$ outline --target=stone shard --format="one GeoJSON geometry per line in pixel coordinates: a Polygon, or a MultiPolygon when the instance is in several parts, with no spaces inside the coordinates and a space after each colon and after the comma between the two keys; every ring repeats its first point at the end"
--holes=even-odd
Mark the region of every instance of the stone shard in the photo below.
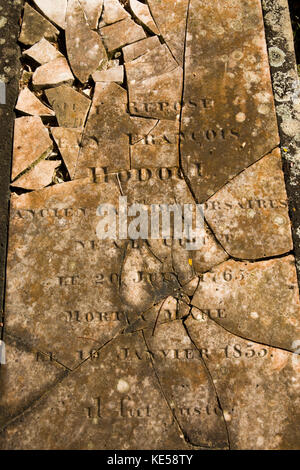
{"type": "Polygon", "coordinates": [[[84,132],[81,149],[76,170],[75,177],[80,178],[92,175],[90,168],[105,167],[108,171],[112,171],[130,168],[129,147],[129,133],[134,131],[134,125],[131,121],[127,111],[127,94],[125,90],[115,83],[105,83],[97,82],[96,85],[92,105],[84,132]]]}
{"type": "Polygon", "coordinates": [[[138,25],[132,20],[128,18],[118,22],[101,28],[100,31],[102,37],[105,45],[108,51],[111,52],[115,51],[127,45],[138,41],[147,37],[142,27],[138,25]]]}
{"type": "Polygon", "coordinates": [[[89,77],[97,68],[101,60],[106,59],[106,52],[99,34],[91,30],[90,27],[85,18],[84,12],[78,0],[69,0],[68,5],[67,14],[66,43],[69,61],[74,74],[83,84],[87,81],[89,77]]]}
{"type": "Polygon", "coordinates": [[[103,4],[104,0],[80,0],[80,3],[83,9],[88,22],[92,30],[93,29],[97,29],[99,21],[103,8],[103,4]]]}
{"type": "Polygon", "coordinates": [[[0,425],[1,427],[25,410],[47,390],[66,375],[65,369],[60,365],[54,361],[52,361],[50,356],[31,349],[20,340],[7,335],[5,336],[6,354],[6,364],[1,364],[0,377],[0,425]]]}
{"type": "Polygon", "coordinates": [[[188,442],[195,446],[223,449],[229,448],[225,420],[216,395],[214,385],[206,369],[201,356],[201,352],[195,347],[186,333],[181,321],[175,321],[168,324],[158,325],[153,333],[149,330],[144,330],[145,338],[148,349],[153,352],[153,364],[164,394],[171,405],[173,414],[188,442]],[[177,366],[173,366],[175,360],[177,366]]]}
{"type": "Polygon", "coordinates": [[[49,108],[42,103],[28,88],[24,88],[20,92],[16,106],[16,110],[17,110],[26,114],[34,116],[53,116],[54,112],[49,108]]]}
{"type": "Polygon", "coordinates": [[[128,12],[122,7],[119,1],[120,0],[104,0],[104,4],[103,11],[101,18],[100,27],[106,25],[112,24],[113,23],[118,22],[124,19],[130,18],[130,16],[128,12]]]}
{"type": "Polygon", "coordinates": [[[36,62],[41,65],[47,63],[63,56],[51,43],[44,38],[42,39],[31,47],[32,48],[27,49],[23,52],[23,56],[28,57],[32,59],[36,62]]]}
{"type": "Polygon", "coordinates": [[[129,108],[130,114],[158,119],[162,119],[179,120],[180,116],[180,106],[183,80],[182,71],[182,67],[178,67],[173,70],[160,75],[147,78],[136,83],[128,83],[129,95],[129,108]]]}
{"type": "Polygon", "coordinates": [[[136,129],[137,134],[130,134],[130,144],[133,145],[141,141],[141,137],[149,134],[159,122],[158,120],[145,118],[135,117],[131,117],[131,121],[133,122],[136,129]]]}
{"type": "Polygon", "coordinates": [[[151,15],[148,5],[145,4],[137,0],[129,0],[129,4],[134,16],[148,29],[153,33],[156,34],[160,34],[160,33],[151,15]]]}
{"type": "Polygon", "coordinates": [[[69,86],[63,85],[58,87],[46,90],[46,96],[55,112],[59,126],[69,128],[81,128],[84,126],[91,103],[90,99],[84,95],[78,92],[69,86]]]}
{"type": "Polygon", "coordinates": [[[38,163],[29,171],[12,183],[14,187],[30,190],[38,190],[43,188],[47,186],[51,183],[53,179],[54,171],[61,163],[61,161],[43,160],[38,163]]]}
{"type": "Polygon", "coordinates": [[[22,338],[25,342],[38,350],[52,355],[53,359],[69,368],[74,368],[90,355],[92,351],[97,350],[124,328],[126,324],[126,305],[120,301],[118,284],[123,249],[121,244],[116,244],[114,240],[106,240],[98,239],[96,231],[100,220],[97,211],[100,204],[113,204],[116,208],[120,192],[117,184],[94,183],[89,180],[79,180],[58,184],[13,198],[11,202],[10,246],[6,306],[6,333],[22,338]]]}
{"type": "Polygon", "coordinates": [[[54,26],[35,10],[26,2],[24,9],[24,13],[21,32],[19,39],[20,42],[26,45],[32,45],[44,38],[55,41],[59,33],[59,31],[54,26]]]}
{"type": "Polygon", "coordinates": [[[243,259],[258,259],[266,257],[277,256],[289,252],[293,247],[290,221],[288,211],[288,204],[282,168],[280,150],[277,149],[247,169],[231,181],[204,204],[204,214],[209,224],[227,252],[233,257],[243,259]],[[220,240],[220,232],[229,236],[220,240]]]}
{"type": "Polygon", "coordinates": [[[97,71],[92,74],[92,79],[93,77],[94,82],[114,82],[120,84],[122,84],[124,80],[124,69],[123,64],[119,66],[115,67],[107,69],[108,70],[97,71]]]}
{"type": "Polygon", "coordinates": [[[15,119],[14,140],[13,158],[12,167],[12,181],[14,179],[31,165],[38,160],[49,156],[53,147],[52,141],[49,136],[48,130],[44,126],[40,117],[33,117],[23,117],[15,119]]]}
{"type": "Polygon", "coordinates": [[[215,319],[218,314],[216,310],[207,310],[208,313],[203,313],[194,308],[185,324],[192,340],[202,355],[212,377],[224,414],[227,426],[231,450],[269,450],[298,449],[300,437],[299,427],[295,424],[300,420],[299,411],[299,362],[293,354],[235,336],[227,331],[216,323],[215,319]]]}
{"type": "Polygon", "coordinates": [[[93,356],[72,373],[48,395],[38,402],[35,408],[20,419],[10,424],[0,436],[0,449],[34,449],[89,450],[102,448],[108,450],[162,449],[187,450],[192,448],[179,433],[171,411],[161,391],[146,348],[140,332],[132,335],[121,335],[99,352],[95,352],[93,356]],[[117,361],[118,367],[111,367],[117,361]],[[51,410],[51,419],[49,419],[49,410],[51,410]]]}
{"type": "Polygon", "coordinates": [[[299,338],[300,320],[300,306],[295,265],[293,256],[255,263],[227,261],[202,276],[199,286],[192,300],[192,304],[202,311],[210,310],[219,311],[219,316],[214,320],[227,330],[234,334],[253,341],[288,350],[293,350],[292,344],[295,338],[299,338]]]}
{"type": "Polygon", "coordinates": [[[125,62],[129,62],[145,54],[151,50],[159,46],[160,44],[159,38],[156,36],[152,36],[145,39],[143,39],[135,43],[126,46],[122,48],[122,50],[124,57],[125,62]]]}
{"type": "Polygon", "coordinates": [[[74,129],[59,127],[52,127],[51,131],[65,164],[69,173],[71,179],[73,180],[79,152],[82,133],[82,129],[74,129]]]}
{"type": "Polygon", "coordinates": [[[279,144],[279,139],[270,77],[261,6],[260,0],[247,0],[240,2],[234,0],[228,3],[191,0],[189,14],[186,50],[185,81],[181,130],[185,136],[181,143],[181,165],[198,202],[204,202],[230,179],[269,152],[279,144]],[[196,163],[201,166],[201,175],[193,176],[190,165],[196,163]],[[219,18],[225,19],[221,26],[219,18]]]}
{"type": "Polygon", "coordinates": [[[35,4],[44,15],[50,20],[58,26],[64,30],[66,26],[66,16],[67,6],[68,0],[34,0],[35,4]]]}
{"type": "Polygon", "coordinates": [[[183,65],[184,52],[186,28],[189,0],[176,0],[176,3],[172,0],[163,1],[159,0],[148,0],[148,2],[152,16],[159,31],[179,65],[183,65]]]}
{"type": "Polygon", "coordinates": [[[69,84],[71,85],[74,81],[74,77],[71,71],[67,61],[64,57],[62,57],[50,62],[40,66],[36,70],[33,75],[32,83],[34,88],[38,90],[40,89],[51,88],[57,87],[63,84],[69,84]]]}

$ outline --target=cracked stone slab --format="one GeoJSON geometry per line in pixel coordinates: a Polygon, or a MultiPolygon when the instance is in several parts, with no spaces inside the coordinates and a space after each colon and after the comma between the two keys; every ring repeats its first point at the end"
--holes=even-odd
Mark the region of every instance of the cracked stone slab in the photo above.
{"type": "Polygon", "coordinates": [[[118,65],[120,66],[110,68],[106,70],[98,71],[94,72],[92,75],[94,82],[114,82],[118,84],[122,84],[124,80],[124,69],[123,65],[118,65]]]}
{"type": "Polygon", "coordinates": [[[129,0],[129,5],[132,12],[135,17],[148,29],[153,33],[159,35],[160,33],[151,15],[148,5],[141,2],[137,0],[129,0]]]}
{"type": "Polygon", "coordinates": [[[26,45],[32,45],[38,42],[43,38],[50,40],[56,41],[57,37],[60,31],[46,19],[35,10],[26,2],[24,9],[24,13],[21,32],[19,39],[20,42],[26,45]]]}
{"type": "Polygon", "coordinates": [[[65,369],[59,364],[54,361],[47,355],[32,349],[18,339],[5,335],[6,355],[6,364],[1,365],[0,375],[1,379],[0,384],[0,427],[22,412],[59,380],[65,376],[65,369]]]}
{"type": "Polygon", "coordinates": [[[80,3],[83,9],[88,22],[92,30],[93,29],[97,29],[100,17],[102,13],[104,0],[80,0],[80,3]]]}
{"type": "Polygon", "coordinates": [[[74,77],[67,61],[64,57],[54,60],[38,67],[35,71],[32,78],[33,87],[37,90],[57,87],[63,84],[67,84],[71,85],[74,81],[74,77]]]}
{"type": "Polygon", "coordinates": [[[238,262],[231,260],[224,262],[201,277],[201,281],[192,301],[193,305],[203,312],[207,310],[222,311],[214,320],[224,328],[234,334],[253,341],[288,350],[293,352],[293,341],[299,337],[300,319],[300,310],[299,295],[294,257],[291,255],[286,257],[266,261],[254,262],[238,262]]]}
{"type": "Polygon", "coordinates": [[[241,171],[268,153],[279,144],[279,140],[264,32],[261,5],[260,0],[240,2],[236,0],[228,2],[211,2],[191,0],[188,19],[187,34],[184,91],[181,129],[185,136],[181,143],[181,161],[184,172],[199,203],[205,201],[229,180],[241,171]],[[190,166],[193,162],[201,165],[201,173],[197,176],[193,175],[190,166]],[[222,26],[218,18],[223,18],[222,26]],[[202,47],[197,47],[200,40],[202,47]]]}
{"type": "Polygon", "coordinates": [[[121,243],[115,245],[114,240],[99,240],[96,231],[100,219],[96,212],[100,203],[118,205],[119,189],[116,184],[102,184],[92,183],[88,180],[77,180],[14,197],[11,202],[10,245],[8,256],[8,262],[6,302],[6,332],[23,339],[28,344],[42,352],[52,353],[53,358],[67,367],[72,368],[88,357],[91,351],[100,347],[117,334],[126,324],[125,310],[127,306],[119,300],[118,282],[123,250],[121,243]],[[41,265],[45,266],[41,272],[41,265]]]}
{"type": "Polygon", "coordinates": [[[40,159],[45,158],[50,155],[53,147],[52,141],[49,136],[49,133],[46,127],[44,126],[40,117],[34,117],[30,116],[28,117],[23,117],[15,119],[14,142],[12,172],[11,176],[13,180],[33,163],[40,159]]]}
{"type": "Polygon", "coordinates": [[[51,131],[65,164],[69,173],[71,179],[73,179],[76,167],[78,156],[80,150],[80,146],[82,134],[82,129],[74,129],[59,127],[52,127],[51,131]]]}
{"type": "Polygon", "coordinates": [[[79,79],[81,83],[85,83],[89,77],[97,68],[101,60],[106,59],[106,52],[100,36],[95,31],[91,30],[89,25],[85,17],[84,12],[79,1],[77,0],[69,0],[67,12],[66,43],[68,57],[73,73],[79,79]]]}
{"type": "Polygon", "coordinates": [[[61,28],[65,30],[66,24],[66,16],[68,0],[34,0],[35,4],[38,8],[48,19],[61,28]]]}
{"type": "Polygon", "coordinates": [[[299,420],[299,374],[300,362],[298,357],[288,352],[244,339],[229,332],[215,322],[216,310],[211,317],[207,314],[200,315],[198,310],[194,308],[185,323],[190,336],[198,350],[202,352],[202,356],[212,377],[224,414],[227,426],[231,450],[265,450],[298,449],[300,440],[299,429],[296,424],[299,420]]]}
{"type": "Polygon", "coordinates": [[[118,22],[101,28],[100,33],[102,37],[108,52],[112,52],[117,50],[127,45],[138,41],[147,37],[142,27],[138,25],[132,20],[129,18],[127,18],[118,22]]]}
{"type": "Polygon", "coordinates": [[[227,239],[223,239],[222,244],[229,255],[242,259],[256,259],[281,255],[289,252],[293,248],[287,198],[282,167],[280,150],[276,148],[273,152],[251,166],[227,184],[203,205],[205,217],[216,236],[220,241],[220,232],[230,235],[227,239]]]}
{"type": "Polygon", "coordinates": [[[189,0],[176,0],[176,2],[169,0],[163,2],[160,0],[148,0],[149,7],[159,31],[179,65],[183,66],[184,51],[186,28],[187,15],[188,11],[189,0]]]}
{"type": "Polygon", "coordinates": [[[28,57],[32,59],[40,65],[42,65],[58,58],[63,57],[62,53],[48,41],[43,37],[40,41],[35,44],[30,48],[25,50],[22,55],[28,57]]]}
{"type": "Polygon", "coordinates": [[[45,91],[48,100],[54,110],[59,126],[67,128],[81,128],[84,126],[89,109],[92,101],[86,96],[78,92],[71,87],[66,85],[62,85],[45,91]]]}
{"type": "Polygon", "coordinates": [[[31,449],[38,448],[45,449],[103,449],[112,450],[117,448],[121,450],[148,449],[191,449],[173,419],[172,413],[161,391],[141,334],[141,333],[120,336],[101,350],[68,377],[34,407],[22,418],[7,426],[0,436],[0,448],[9,450],[14,448],[31,449]],[[111,367],[117,361],[118,367],[111,367]],[[50,409],[52,414],[51,421],[49,417],[50,409]],[[45,436],[41,443],[41,435],[45,436]]]}
{"type": "Polygon", "coordinates": [[[26,87],[26,88],[22,89],[19,95],[16,105],[16,110],[29,115],[36,116],[54,116],[54,111],[49,108],[45,105],[26,87]]]}
{"type": "Polygon", "coordinates": [[[160,44],[159,38],[156,36],[152,36],[145,39],[143,39],[135,43],[129,45],[122,48],[122,50],[124,57],[125,62],[129,62],[139,57],[153,49],[159,46],[160,44]]]}
{"type": "Polygon", "coordinates": [[[187,441],[195,446],[223,449],[228,448],[228,439],[224,417],[217,398],[213,383],[205,367],[200,353],[192,343],[180,321],[176,321],[168,324],[158,325],[153,335],[148,329],[144,333],[147,346],[153,355],[153,363],[163,391],[172,407],[173,412],[187,441]],[[172,364],[176,360],[176,367],[172,364]]]}
{"type": "Polygon", "coordinates": [[[54,170],[61,164],[60,160],[43,160],[38,163],[30,170],[13,182],[13,186],[19,188],[30,190],[38,190],[50,185],[53,179],[54,174],[54,170]]]}
{"type": "Polygon", "coordinates": [[[100,23],[100,27],[118,22],[125,19],[130,18],[130,14],[122,7],[119,1],[120,0],[104,0],[104,3],[103,10],[100,23]]]}

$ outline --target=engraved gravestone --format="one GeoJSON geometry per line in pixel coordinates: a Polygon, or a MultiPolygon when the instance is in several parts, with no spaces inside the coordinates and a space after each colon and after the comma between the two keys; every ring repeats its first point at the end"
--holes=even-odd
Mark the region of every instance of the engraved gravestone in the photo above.
{"type": "Polygon", "coordinates": [[[25,3],[20,32],[22,66],[14,133],[4,332],[6,359],[0,370],[0,449],[296,449],[300,447],[299,418],[300,364],[294,346],[300,334],[300,305],[289,215],[261,4],[260,0],[178,0],[121,1],[117,0],[52,2],[42,0],[25,3]]]}

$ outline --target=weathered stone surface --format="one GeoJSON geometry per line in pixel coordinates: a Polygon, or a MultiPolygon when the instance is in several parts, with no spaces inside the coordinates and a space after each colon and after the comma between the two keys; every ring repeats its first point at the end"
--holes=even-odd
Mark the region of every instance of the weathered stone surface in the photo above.
{"type": "Polygon", "coordinates": [[[260,0],[239,2],[234,0],[228,3],[191,0],[189,13],[186,50],[184,101],[185,105],[182,112],[182,124],[181,129],[185,136],[181,143],[181,159],[184,172],[198,201],[203,202],[234,176],[269,152],[279,144],[279,140],[269,71],[268,58],[264,36],[262,13],[260,0]],[[195,176],[191,174],[190,163],[197,163],[201,165],[201,175],[195,176]],[[221,26],[219,18],[224,20],[221,26]]]}
{"type": "Polygon", "coordinates": [[[103,6],[104,0],[80,0],[80,3],[83,9],[88,22],[92,30],[93,29],[97,29],[99,21],[103,8],[103,6]]]}
{"type": "Polygon", "coordinates": [[[185,43],[186,25],[189,0],[176,0],[176,2],[169,0],[163,2],[160,0],[148,0],[148,3],[156,24],[161,34],[179,65],[183,65],[184,47],[185,43]]]}
{"type": "Polygon", "coordinates": [[[122,7],[119,1],[120,0],[104,0],[103,12],[101,18],[100,26],[111,24],[122,20],[130,17],[129,13],[122,7]]]}
{"type": "Polygon", "coordinates": [[[63,85],[58,87],[46,90],[46,96],[55,112],[59,126],[70,128],[80,128],[84,126],[91,103],[90,99],[84,95],[78,92],[69,86],[63,85]]]}
{"type": "Polygon", "coordinates": [[[69,0],[68,4],[67,15],[66,41],[68,56],[73,73],[82,83],[86,82],[91,74],[96,70],[101,60],[106,59],[106,53],[101,39],[98,34],[90,29],[90,27],[85,18],[84,12],[78,0],[69,0]]]}
{"type": "Polygon", "coordinates": [[[44,126],[40,118],[38,117],[22,117],[15,120],[14,139],[13,159],[12,166],[12,180],[14,180],[17,176],[40,158],[46,158],[51,153],[53,146],[52,142],[49,136],[48,130],[44,126]]]}
{"type": "Polygon", "coordinates": [[[126,19],[110,25],[102,27],[100,31],[102,37],[105,45],[108,51],[111,52],[115,51],[129,44],[133,43],[147,37],[142,27],[138,25],[132,20],[130,18],[126,18],[126,19]]]}
{"type": "Polygon", "coordinates": [[[14,187],[30,190],[38,190],[43,188],[51,184],[53,177],[54,171],[61,163],[61,161],[43,160],[37,164],[29,171],[12,183],[14,187]]]}
{"type": "Polygon", "coordinates": [[[30,115],[37,116],[53,116],[54,112],[49,108],[42,103],[28,88],[25,88],[20,92],[16,106],[16,110],[30,115]]]}
{"type": "Polygon", "coordinates": [[[219,240],[219,232],[229,235],[228,239],[223,239],[223,246],[230,255],[242,259],[256,259],[280,255],[289,252],[293,247],[288,209],[287,199],[282,168],[280,150],[277,149],[244,171],[229,183],[203,205],[205,217],[219,240]]]}
{"type": "Polygon", "coordinates": [[[61,154],[68,171],[71,179],[73,179],[74,175],[79,152],[80,148],[79,146],[81,141],[82,131],[81,129],[73,129],[60,127],[50,128],[53,136],[61,154]]]}
{"type": "Polygon", "coordinates": [[[129,3],[131,10],[136,18],[153,33],[156,34],[160,34],[158,29],[150,13],[149,6],[137,0],[129,0],[129,3]]]}
{"type": "Polygon", "coordinates": [[[19,39],[20,42],[27,45],[33,45],[39,41],[43,38],[50,40],[56,40],[59,33],[58,29],[54,27],[54,26],[35,10],[26,2],[24,9],[24,13],[22,26],[21,33],[19,39]]]}
{"type": "Polygon", "coordinates": [[[213,320],[209,317],[207,313],[203,314],[197,309],[193,309],[185,324],[192,339],[198,350],[202,352],[202,356],[213,380],[224,415],[226,422],[231,450],[246,449],[267,450],[298,449],[300,437],[299,429],[296,424],[299,420],[299,359],[288,352],[257,343],[235,336],[216,324],[214,316],[217,312],[212,312],[213,320]]]}
{"type": "Polygon", "coordinates": [[[124,57],[125,62],[128,62],[133,60],[145,54],[151,50],[159,46],[160,44],[159,38],[156,36],[151,36],[151,37],[141,40],[137,42],[124,47],[122,50],[124,57]]]}
{"type": "Polygon", "coordinates": [[[32,48],[27,49],[23,52],[23,56],[36,60],[34,61],[41,65],[56,59],[63,56],[51,43],[44,38],[42,39],[31,47],[32,48]]]}
{"type": "Polygon", "coordinates": [[[70,85],[74,82],[74,78],[67,61],[64,57],[54,60],[41,66],[37,68],[33,75],[33,85],[35,89],[40,89],[51,88],[59,86],[63,84],[70,84],[70,85]]]}
{"type": "Polygon", "coordinates": [[[67,6],[68,0],[34,0],[35,4],[46,17],[58,26],[65,30],[66,24],[66,16],[67,6]]]}
{"type": "Polygon", "coordinates": [[[0,448],[11,449],[82,449],[121,449],[125,450],[144,449],[191,449],[191,445],[187,444],[173,419],[173,415],[161,390],[152,366],[152,363],[141,333],[129,335],[121,335],[86,362],[53,390],[51,394],[44,398],[28,413],[22,418],[9,425],[0,435],[0,448]],[[49,420],[49,413],[51,408],[52,414],[49,420]],[[111,366],[117,363],[117,367],[111,366]]]}
{"type": "Polygon", "coordinates": [[[292,342],[299,337],[300,319],[300,307],[295,266],[293,255],[282,258],[254,263],[248,262],[237,262],[229,260],[203,275],[198,288],[191,303],[202,311],[211,310],[219,310],[223,312],[220,318],[215,318],[215,321],[232,333],[253,341],[293,351],[292,342]]]}
{"type": "Polygon", "coordinates": [[[6,364],[1,364],[0,399],[0,425],[1,427],[7,422],[24,411],[37,399],[59,380],[61,380],[66,374],[65,369],[59,364],[51,360],[51,357],[36,350],[31,349],[19,339],[13,338],[6,334],[5,340],[6,348],[6,364]]]}
{"type": "Polygon", "coordinates": [[[124,69],[123,65],[121,65],[116,67],[110,68],[106,70],[101,71],[97,71],[92,74],[92,77],[95,82],[115,82],[119,84],[123,83],[124,79],[124,69]]]}

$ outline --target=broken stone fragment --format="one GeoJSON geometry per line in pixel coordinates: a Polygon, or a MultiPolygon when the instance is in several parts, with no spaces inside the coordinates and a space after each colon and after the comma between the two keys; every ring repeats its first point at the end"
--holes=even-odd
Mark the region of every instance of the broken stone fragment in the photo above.
{"type": "Polygon", "coordinates": [[[203,203],[233,177],[268,153],[279,144],[278,130],[273,97],[261,4],[259,0],[246,0],[242,2],[202,2],[200,7],[198,0],[191,0],[189,11],[185,68],[184,90],[181,131],[184,137],[181,141],[182,168],[198,202],[203,203]],[[200,169],[199,173],[195,173],[193,168],[196,163],[200,169]],[[224,24],[220,25],[219,18],[224,18],[224,24]]]}
{"type": "Polygon", "coordinates": [[[158,119],[162,119],[179,120],[180,114],[180,105],[182,92],[183,76],[181,67],[177,67],[177,68],[169,72],[156,76],[142,80],[136,83],[130,82],[128,84],[129,96],[129,106],[130,114],[158,119]]]}
{"type": "Polygon", "coordinates": [[[152,15],[159,30],[159,31],[179,65],[183,66],[184,49],[186,30],[186,21],[188,10],[189,0],[169,0],[165,1],[157,0],[149,0],[148,3],[152,15]]]}
{"type": "Polygon", "coordinates": [[[122,50],[124,57],[125,62],[129,62],[139,57],[153,49],[159,46],[160,44],[159,38],[157,36],[153,36],[139,41],[135,43],[125,46],[122,50]]]}
{"type": "Polygon", "coordinates": [[[67,84],[71,85],[74,81],[74,77],[71,71],[67,61],[64,57],[62,57],[38,67],[34,73],[32,80],[34,88],[38,90],[40,89],[51,88],[57,87],[63,84],[67,84]]]}
{"type": "Polygon", "coordinates": [[[92,30],[93,29],[97,29],[99,21],[103,8],[103,6],[104,0],[80,0],[80,3],[83,9],[88,22],[92,30]]]}
{"type": "Polygon", "coordinates": [[[24,51],[23,55],[32,59],[36,62],[41,65],[47,63],[56,59],[63,56],[51,43],[44,38],[42,38],[39,42],[35,44],[30,48],[24,51]]]}
{"type": "Polygon", "coordinates": [[[68,57],[72,69],[75,76],[83,83],[87,81],[89,77],[97,68],[101,60],[106,59],[106,52],[99,34],[91,30],[90,27],[85,18],[84,12],[78,0],[69,0],[68,4],[67,15],[66,42],[68,57]]]}
{"type": "MultiPolygon", "coordinates": [[[[161,389],[141,332],[128,335],[121,335],[99,351],[94,351],[88,360],[83,362],[73,373],[69,375],[31,409],[29,413],[25,413],[22,418],[9,423],[4,432],[0,434],[0,449],[59,449],[96,450],[104,444],[106,450],[121,449],[127,450],[142,449],[176,449],[185,450],[192,449],[179,431],[172,412],[161,389]],[[118,367],[112,366],[117,359],[118,367]]],[[[78,336],[84,336],[82,323],[78,336]]],[[[172,364],[178,364],[178,360],[171,360],[172,364]]],[[[99,349],[98,343],[94,344],[94,349],[99,349]]],[[[162,354],[158,349],[155,354],[162,354]]],[[[185,394],[180,390],[181,396],[185,394]]]]}
{"type": "Polygon", "coordinates": [[[59,127],[52,127],[51,131],[69,173],[71,179],[73,180],[77,161],[80,148],[79,146],[81,141],[82,130],[78,129],[74,129],[59,127]]]}
{"type": "Polygon", "coordinates": [[[107,69],[108,70],[97,71],[92,74],[92,77],[95,82],[115,82],[119,84],[123,83],[124,79],[124,69],[123,65],[120,65],[120,66],[107,69]]]}
{"type": "Polygon", "coordinates": [[[45,158],[50,155],[53,147],[52,140],[50,139],[48,131],[42,122],[41,118],[29,116],[31,117],[23,117],[15,119],[14,138],[14,143],[12,167],[12,181],[22,172],[39,159],[45,158]]]}
{"type": "Polygon", "coordinates": [[[54,171],[61,163],[61,161],[43,160],[37,164],[29,171],[12,183],[14,187],[30,190],[38,190],[43,188],[47,186],[52,182],[54,171]]]}
{"type": "Polygon", "coordinates": [[[135,17],[154,34],[160,34],[160,33],[152,17],[148,7],[147,4],[141,3],[140,1],[136,0],[129,0],[129,4],[132,11],[135,17]]]}
{"type": "Polygon", "coordinates": [[[253,341],[293,351],[292,344],[295,338],[299,338],[300,330],[300,305],[294,256],[282,258],[258,262],[238,262],[229,260],[201,276],[198,288],[192,300],[192,305],[196,306],[200,311],[204,312],[208,309],[221,312],[214,320],[227,330],[234,334],[253,341]]]}
{"type": "Polygon", "coordinates": [[[48,355],[35,351],[23,344],[21,340],[5,335],[6,357],[6,364],[1,366],[1,384],[0,407],[0,425],[1,427],[13,418],[21,413],[54,384],[65,375],[65,370],[62,366],[55,362],[50,360],[48,355]]]}
{"type": "Polygon", "coordinates": [[[130,134],[130,144],[133,145],[139,142],[142,138],[150,133],[158,123],[159,121],[154,119],[150,119],[137,117],[131,117],[131,120],[134,124],[136,131],[136,133],[130,134]]]}
{"type": "Polygon", "coordinates": [[[181,321],[174,321],[169,323],[157,325],[154,332],[148,329],[144,330],[145,340],[149,351],[153,351],[153,364],[160,384],[168,402],[172,404],[172,411],[182,431],[192,445],[196,446],[223,449],[228,448],[229,443],[223,414],[213,382],[205,366],[200,352],[191,341],[181,321]]]}
{"type": "Polygon", "coordinates": [[[84,95],[78,92],[69,86],[63,85],[45,91],[47,98],[55,112],[59,126],[70,128],[80,128],[84,126],[87,114],[91,104],[91,100],[84,95]]]}
{"type": "Polygon", "coordinates": [[[288,204],[282,167],[280,149],[275,150],[237,176],[202,205],[206,219],[220,242],[231,256],[242,259],[256,259],[280,255],[289,252],[293,247],[290,221],[288,211],[288,204]],[[221,239],[221,234],[227,234],[228,238],[221,239]]]}
{"type": "Polygon", "coordinates": [[[143,80],[158,76],[171,71],[177,68],[178,66],[165,44],[160,44],[159,46],[151,50],[145,54],[134,60],[125,64],[126,72],[127,77],[129,85],[134,84],[143,80]]]}
{"type": "Polygon", "coordinates": [[[103,39],[105,45],[108,51],[112,52],[117,50],[128,44],[130,44],[140,40],[146,38],[146,35],[142,27],[138,25],[132,20],[128,18],[114,24],[103,27],[100,29],[100,33],[103,39]]]}
{"type": "Polygon", "coordinates": [[[46,19],[35,10],[26,2],[24,9],[24,13],[21,32],[19,39],[20,42],[26,45],[32,45],[38,42],[43,38],[50,40],[56,41],[57,37],[60,31],[56,28],[46,19]]]}
{"type": "Polygon", "coordinates": [[[50,20],[58,26],[64,30],[66,26],[66,16],[67,6],[68,0],[34,0],[35,4],[44,15],[50,20]]]}
{"type": "MultiPolygon", "coordinates": [[[[220,326],[222,320],[216,320],[220,315],[228,317],[232,312],[213,308],[212,297],[202,311],[194,308],[185,323],[188,332],[193,342],[201,353],[215,386],[226,422],[231,450],[271,450],[298,449],[300,438],[299,428],[296,424],[300,420],[299,411],[300,407],[299,396],[299,360],[293,354],[283,350],[273,348],[268,346],[265,338],[263,344],[253,343],[246,339],[234,335],[220,326]]],[[[270,325],[270,329],[274,330],[276,325],[270,325]]]]}
{"type": "Polygon", "coordinates": [[[129,13],[122,7],[119,1],[120,0],[104,0],[104,4],[102,16],[101,15],[100,27],[114,23],[130,17],[129,13]]]}
{"type": "Polygon", "coordinates": [[[28,88],[24,88],[20,92],[16,106],[16,110],[17,110],[26,114],[34,116],[53,116],[54,112],[49,108],[42,103],[28,88]]]}

